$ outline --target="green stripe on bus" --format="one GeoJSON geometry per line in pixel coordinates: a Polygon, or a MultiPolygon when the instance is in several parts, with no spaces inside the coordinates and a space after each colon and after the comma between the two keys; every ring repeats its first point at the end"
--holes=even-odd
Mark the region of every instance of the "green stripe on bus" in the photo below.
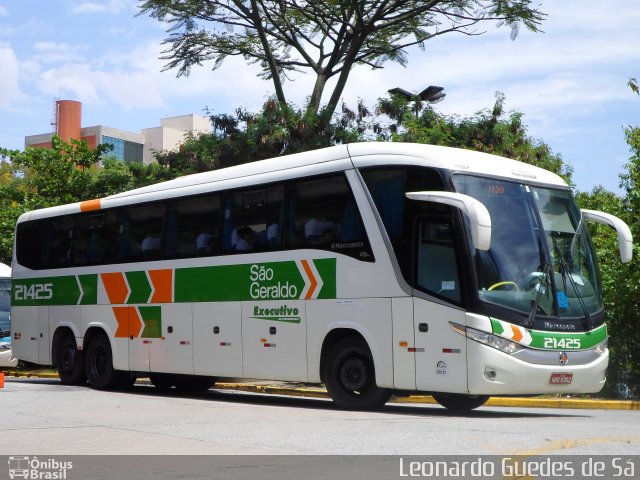
{"type": "MultiPolygon", "coordinates": [[[[204,267],[178,268],[174,270],[174,303],[200,302],[267,300],[289,300],[310,298],[333,299],[337,296],[336,277],[337,262],[335,258],[310,260],[306,262],[289,261],[204,267]]],[[[94,305],[98,303],[98,274],[50,277],[14,280],[13,287],[13,305],[20,306],[94,305]]],[[[150,300],[152,289],[146,270],[124,272],[130,292],[126,304],[147,304],[150,300]]]]}
{"type": "Polygon", "coordinates": [[[144,325],[144,327],[140,338],[160,338],[162,335],[161,306],[139,306],[138,310],[144,325]]]}
{"type": "MultiPolygon", "coordinates": [[[[303,277],[295,261],[263,263],[175,269],[175,302],[201,302],[263,300],[282,300],[301,299],[305,286],[310,280],[303,277]]],[[[322,281],[322,288],[313,296],[321,299],[336,298],[336,259],[322,259],[313,261],[320,278],[315,281],[322,281]]]]}
{"type": "MultiPolygon", "coordinates": [[[[594,330],[587,332],[573,332],[543,331],[526,329],[526,331],[531,338],[530,344],[523,339],[518,342],[523,344],[530,348],[562,351],[563,350],[583,350],[592,348],[607,339],[607,329],[605,323],[594,330]]],[[[511,338],[504,330],[503,325],[500,321],[491,318],[491,322],[493,333],[507,338],[511,338]]],[[[524,327],[515,326],[522,331],[525,331],[524,327]]]]}
{"type": "Polygon", "coordinates": [[[79,301],[79,304],[84,305],[93,305],[97,304],[97,292],[98,276],[95,274],[90,274],[88,275],[79,275],[78,280],[81,286],[83,294],[79,301]]]}
{"type": "Polygon", "coordinates": [[[17,306],[60,305],[76,305],[80,301],[81,291],[76,276],[62,276],[58,277],[45,277],[29,279],[14,280],[12,286],[12,305],[17,306]]]}
{"type": "Polygon", "coordinates": [[[145,271],[134,271],[130,272],[126,272],[125,274],[130,291],[127,301],[128,304],[143,304],[148,302],[152,289],[145,271]]]}
{"type": "Polygon", "coordinates": [[[323,282],[323,286],[319,293],[318,298],[329,299],[337,298],[336,283],[336,258],[329,258],[327,259],[322,259],[312,260],[323,282]]]}
{"type": "Polygon", "coordinates": [[[579,332],[575,333],[559,332],[552,332],[532,330],[530,332],[532,339],[530,346],[532,348],[558,350],[582,350],[592,348],[607,339],[607,330],[605,324],[589,332],[579,332]]]}
{"type": "Polygon", "coordinates": [[[493,332],[497,335],[501,335],[504,331],[502,324],[498,321],[494,319],[491,319],[492,328],[493,332]]]}

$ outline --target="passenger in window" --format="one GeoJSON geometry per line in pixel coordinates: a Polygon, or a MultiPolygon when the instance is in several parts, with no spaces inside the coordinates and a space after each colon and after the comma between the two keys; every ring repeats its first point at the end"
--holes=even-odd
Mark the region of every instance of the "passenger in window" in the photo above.
{"type": "Polygon", "coordinates": [[[255,238],[254,231],[249,227],[245,227],[237,228],[237,235],[238,239],[235,245],[235,251],[250,251],[254,249],[255,243],[255,238]]]}
{"type": "Polygon", "coordinates": [[[141,251],[144,253],[159,250],[161,245],[161,241],[159,237],[152,236],[148,236],[143,239],[141,246],[141,251]]]}
{"type": "Polygon", "coordinates": [[[238,250],[238,244],[240,241],[242,237],[241,238],[241,233],[242,229],[247,228],[249,227],[240,226],[236,227],[231,233],[230,241],[231,245],[231,249],[234,251],[238,250]]]}
{"type": "Polygon", "coordinates": [[[208,232],[203,232],[198,235],[196,239],[196,251],[199,253],[208,253],[212,252],[213,248],[214,235],[208,232]]]}
{"type": "Polygon", "coordinates": [[[154,223],[149,230],[147,234],[141,242],[140,247],[143,256],[153,256],[159,254],[161,249],[161,238],[159,232],[161,231],[161,227],[159,223],[154,223]]]}
{"type": "Polygon", "coordinates": [[[306,222],[304,227],[305,237],[308,243],[313,244],[322,244],[330,242],[336,237],[336,226],[334,222],[326,220],[324,216],[319,216],[311,219],[306,222]]]}
{"type": "Polygon", "coordinates": [[[266,232],[267,246],[270,248],[275,248],[280,246],[280,225],[274,222],[268,225],[266,232]]]}

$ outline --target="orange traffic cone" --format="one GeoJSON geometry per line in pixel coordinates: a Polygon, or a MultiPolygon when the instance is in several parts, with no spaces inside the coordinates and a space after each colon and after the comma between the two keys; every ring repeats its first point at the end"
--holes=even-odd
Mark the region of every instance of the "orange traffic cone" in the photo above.
{"type": "Polygon", "coordinates": [[[4,373],[2,372],[0,372],[0,388],[3,388],[4,386],[4,373]]]}

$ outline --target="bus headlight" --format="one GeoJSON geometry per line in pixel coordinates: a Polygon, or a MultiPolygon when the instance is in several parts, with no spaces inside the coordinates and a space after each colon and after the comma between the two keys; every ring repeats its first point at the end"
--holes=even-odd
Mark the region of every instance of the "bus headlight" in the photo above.
{"type": "Polygon", "coordinates": [[[602,342],[595,346],[593,349],[598,355],[602,355],[606,353],[608,349],[608,338],[602,342]]]}
{"type": "Polygon", "coordinates": [[[524,349],[517,343],[507,339],[494,335],[490,333],[452,323],[450,323],[452,329],[470,339],[494,348],[499,350],[507,354],[514,354],[524,349]]]}

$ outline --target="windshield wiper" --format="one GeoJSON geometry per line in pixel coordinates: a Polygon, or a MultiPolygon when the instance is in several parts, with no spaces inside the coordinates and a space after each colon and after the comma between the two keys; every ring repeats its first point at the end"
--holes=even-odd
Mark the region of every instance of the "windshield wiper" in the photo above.
{"type": "Polygon", "coordinates": [[[546,262],[543,267],[542,276],[542,280],[539,285],[537,294],[531,310],[527,319],[524,323],[525,328],[532,328],[534,324],[535,319],[543,291],[547,294],[550,283],[550,276],[553,270],[551,263],[546,262]]]}
{"type": "Polygon", "coordinates": [[[591,331],[594,327],[593,321],[583,300],[582,296],[574,279],[571,273],[567,264],[563,261],[560,265],[561,274],[562,276],[565,290],[566,292],[566,278],[568,278],[570,283],[574,290],[579,303],[583,311],[586,322],[591,331]]]}
{"type": "Polygon", "coordinates": [[[576,282],[557,244],[556,238],[551,234],[554,249],[559,260],[559,267],[563,282],[564,291],[567,292],[567,277],[573,289],[583,312],[586,323],[591,331],[594,327],[593,321],[585,304],[576,282]]]}

